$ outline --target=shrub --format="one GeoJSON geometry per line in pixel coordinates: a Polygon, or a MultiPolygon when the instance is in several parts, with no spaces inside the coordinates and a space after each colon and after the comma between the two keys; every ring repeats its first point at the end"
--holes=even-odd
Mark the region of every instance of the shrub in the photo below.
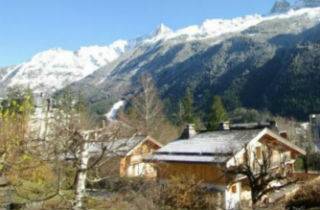
{"type": "Polygon", "coordinates": [[[114,193],[107,196],[103,198],[93,198],[87,199],[86,204],[86,205],[89,209],[100,210],[137,210],[145,209],[150,210],[156,210],[160,209],[153,203],[153,201],[147,198],[140,193],[138,192],[128,191],[130,192],[122,193],[114,193]]]}
{"type": "Polygon", "coordinates": [[[301,208],[320,207],[320,198],[319,200],[320,194],[320,178],[316,180],[312,181],[302,186],[295,192],[293,196],[290,197],[286,203],[286,205],[288,209],[299,208],[301,208]]]}
{"type": "Polygon", "coordinates": [[[202,183],[197,181],[191,177],[183,176],[181,177],[172,177],[171,179],[161,183],[154,181],[147,181],[141,178],[116,178],[107,180],[104,185],[108,192],[108,196],[104,196],[104,198],[98,199],[97,197],[88,199],[88,206],[93,207],[96,209],[115,209],[119,210],[126,209],[146,209],[151,210],[156,209],[167,210],[190,209],[194,210],[199,209],[215,210],[222,205],[222,195],[209,191],[202,183]]]}
{"type": "Polygon", "coordinates": [[[175,209],[216,209],[223,203],[219,201],[219,195],[216,193],[209,192],[204,186],[202,182],[198,182],[192,177],[183,176],[179,177],[173,177],[161,186],[159,201],[158,202],[165,206],[168,206],[175,209]]]}

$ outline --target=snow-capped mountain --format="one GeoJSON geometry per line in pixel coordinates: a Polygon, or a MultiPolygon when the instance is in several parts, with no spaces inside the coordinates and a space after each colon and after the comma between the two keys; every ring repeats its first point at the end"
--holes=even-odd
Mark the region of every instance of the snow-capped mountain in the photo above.
{"type": "MultiPolygon", "coordinates": [[[[317,53],[320,22],[320,8],[302,8],[282,13],[278,13],[266,16],[254,15],[236,18],[229,20],[220,19],[206,20],[202,24],[191,26],[181,29],[173,30],[162,24],[156,31],[140,40],[132,49],[121,56],[113,63],[103,67],[84,79],[72,85],[72,88],[81,89],[86,93],[91,102],[101,104],[101,100],[115,102],[123,98],[127,99],[139,89],[139,79],[142,74],[147,73],[153,76],[161,96],[172,104],[171,108],[175,109],[175,105],[184,94],[186,88],[191,88],[194,92],[194,98],[202,109],[210,103],[210,94],[215,93],[224,97],[229,107],[233,107],[239,104],[250,107],[271,109],[276,113],[283,108],[293,106],[285,96],[292,94],[284,91],[293,91],[295,85],[285,85],[288,80],[292,83],[303,80],[303,84],[317,86],[313,81],[306,81],[309,77],[303,74],[299,80],[289,80],[285,78],[297,77],[291,70],[308,66],[312,67],[309,71],[318,65],[317,53]],[[296,67],[298,62],[307,64],[296,67]],[[302,49],[311,51],[301,53],[302,49]],[[276,88],[270,87],[282,87],[275,92],[276,88]],[[277,103],[283,99],[281,106],[277,103]],[[261,104],[265,100],[269,104],[261,104]]],[[[312,87],[308,93],[316,95],[312,87]]],[[[296,109],[292,107],[290,115],[296,109]]],[[[298,113],[307,112],[306,109],[298,113]]]]}
{"type": "MultiPolygon", "coordinates": [[[[192,88],[195,93],[195,100],[199,101],[199,106],[207,106],[208,93],[215,93],[224,96],[229,102],[228,106],[239,104],[255,108],[290,107],[289,100],[282,96],[274,96],[290,86],[280,86],[289,80],[278,80],[283,75],[295,77],[290,70],[295,68],[299,60],[307,56],[301,63],[308,62],[300,67],[310,66],[312,70],[317,64],[317,59],[312,58],[317,55],[320,23],[320,7],[311,7],[309,3],[317,0],[301,0],[289,8],[285,0],[276,1],[275,13],[265,16],[256,14],[230,19],[209,19],[200,24],[174,30],[162,24],[152,33],[133,40],[116,42],[106,47],[85,47],[75,52],[59,49],[49,50],[36,55],[29,61],[23,64],[0,70],[0,92],[6,88],[18,84],[26,85],[37,91],[45,91],[52,92],[60,89],[71,83],[71,87],[81,91],[93,102],[101,105],[103,100],[110,101],[106,104],[118,101],[123,98],[127,99],[139,89],[139,77],[145,73],[151,74],[155,80],[162,97],[166,97],[173,105],[182,97],[186,88],[192,88]],[[282,88],[275,94],[272,89],[268,89],[270,83],[282,88]],[[274,99],[278,98],[277,103],[283,99],[281,106],[272,104],[274,99]],[[260,104],[268,99],[270,104],[260,104]],[[260,86],[269,80],[265,78],[271,78],[268,84],[260,86]],[[313,52],[300,52],[304,49],[313,52]],[[251,87],[254,83],[258,87],[251,87]],[[295,53],[303,55],[299,57],[295,53]]],[[[312,85],[313,81],[308,81],[302,84],[312,85]]]]}
{"type": "MultiPolygon", "coordinates": [[[[285,0],[277,0],[273,9],[276,14],[272,14],[268,16],[264,16],[257,14],[244,16],[231,19],[211,19],[205,20],[202,24],[198,25],[194,25],[190,26],[180,29],[174,31],[167,26],[162,23],[151,35],[146,37],[138,43],[150,44],[155,43],[159,41],[164,41],[173,40],[182,42],[189,41],[194,41],[204,39],[208,39],[219,38],[221,41],[228,37],[223,35],[234,34],[244,31],[249,28],[257,25],[264,22],[275,20],[279,21],[284,20],[291,18],[296,18],[301,16],[309,18],[311,20],[315,19],[319,16],[320,8],[308,8],[307,6],[300,6],[303,8],[295,9],[291,8],[290,4],[285,0]]],[[[307,0],[300,0],[305,1],[307,0]]]]}
{"type": "Polygon", "coordinates": [[[28,87],[32,89],[36,92],[45,92],[49,94],[85,77],[89,75],[99,68],[117,59],[127,48],[128,42],[123,40],[119,40],[108,46],[93,46],[83,47],[76,51],[75,52],[62,49],[51,49],[37,54],[28,61],[22,64],[6,68],[0,69],[0,92],[4,92],[4,88],[20,85],[28,87]]]}
{"type": "Polygon", "coordinates": [[[286,0],[276,0],[275,4],[274,5],[271,10],[271,14],[278,13],[283,13],[288,11],[292,8],[291,7],[290,3],[286,0]]]}
{"type": "Polygon", "coordinates": [[[219,19],[206,20],[200,25],[195,25],[173,31],[168,27],[162,24],[160,26],[153,34],[150,38],[147,38],[143,41],[146,43],[153,43],[159,41],[163,41],[177,38],[181,38],[185,41],[190,41],[200,39],[204,39],[217,37],[227,33],[239,32],[259,23],[263,20],[262,16],[258,15],[250,15],[252,16],[247,16],[233,19],[229,20],[219,19]]]}
{"type": "MultiPolygon", "coordinates": [[[[227,20],[223,19],[211,19],[205,20],[202,24],[189,26],[175,31],[162,24],[150,35],[129,41],[120,40],[115,42],[108,46],[95,46],[83,47],[74,52],[62,49],[51,49],[37,54],[28,61],[22,64],[6,68],[0,69],[0,93],[3,93],[6,88],[18,85],[27,86],[37,92],[44,92],[51,93],[62,88],[91,74],[96,70],[118,59],[125,52],[132,49],[137,49],[140,47],[146,47],[153,46],[159,42],[167,42],[171,41],[176,44],[211,39],[216,44],[222,41],[240,33],[261,23],[275,20],[286,19],[304,16],[312,19],[319,14],[319,9],[310,9],[291,10],[288,12],[270,16],[252,15],[227,20]]],[[[287,5],[285,0],[278,0],[276,4],[283,7],[287,5]]],[[[299,0],[306,4],[308,0],[299,0]]]]}
{"type": "Polygon", "coordinates": [[[313,8],[320,7],[320,0],[296,0],[292,5],[289,1],[285,0],[276,0],[276,1],[274,4],[274,5],[271,10],[271,14],[280,13],[284,13],[290,10],[298,10],[304,8],[313,8]]]}
{"type": "Polygon", "coordinates": [[[320,7],[320,0],[298,0],[294,3],[293,7],[298,9],[301,8],[310,7],[308,8],[320,7]]]}

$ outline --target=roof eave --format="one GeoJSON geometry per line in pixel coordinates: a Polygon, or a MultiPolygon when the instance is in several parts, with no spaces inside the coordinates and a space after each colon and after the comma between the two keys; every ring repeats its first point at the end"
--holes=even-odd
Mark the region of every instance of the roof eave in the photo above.
{"type": "Polygon", "coordinates": [[[144,142],[149,141],[153,143],[161,148],[162,146],[162,144],[161,143],[157,141],[153,138],[150,136],[146,136],[144,139],[137,144],[130,150],[127,152],[125,156],[128,156],[132,154],[135,148],[136,148],[143,144],[144,142]]]}
{"type": "Polygon", "coordinates": [[[266,131],[266,135],[267,134],[279,141],[281,143],[285,145],[295,151],[301,154],[302,155],[306,155],[306,151],[305,150],[290,142],[286,139],[279,135],[273,132],[269,129],[267,129],[266,131]]]}

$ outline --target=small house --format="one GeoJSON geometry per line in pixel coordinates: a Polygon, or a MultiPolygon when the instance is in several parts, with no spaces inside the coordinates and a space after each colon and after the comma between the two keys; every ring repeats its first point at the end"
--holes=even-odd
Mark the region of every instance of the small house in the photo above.
{"type": "Polygon", "coordinates": [[[280,134],[276,130],[261,124],[231,125],[225,124],[220,131],[206,132],[196,134],[191,126],[184,132],[183,136],[185,137],[172,142],[162,147],[153,154],[146,158],[146,161],[157,163],[157,176],[159,180],[166,180],[173,176],[178,176],[185,174],[211,186],[213,188],[224,195],[224,201],[226,209],[233,209],[243,200],[250,200],[251,196],[250,191],[244,179],[234,178],[227,177],[226,169],[241,163],[244,152],[244,148],[250,147],[252,152],[260,159],[263,150],[267,147],[272,149],[272,162],[275,168],[280,165],[287,169],[287,173],[291,173],[294,169],[294,162],[299,155],[304,155],[305,151],[290,142],[286,137],[285,133],[280,134]]]}
{"type": "Polygon", "coordinates": [[[148,178],[156,178],[156,171],[151,163],[147,163],[143,160],[146,156],[151,154],[155,151],[161,148],[161,144],[151,137],[147,136],[148,137],[142,136],[138,136],[131,139],[127,148],[123,152],[121,156],[119,169],[119,173],[121,177],[137,177],[142,176],[148,178]]]}
{"type": "Polygon", "coordinates": [[[91,155],[90,156],[94,158],[96,153],[98,156],[102,147],[106,147],[107,149],[108,167],[102,170],[106,172],[113,175],[120,175],[120,177],[136,177],[155,178],[157,174],[155,169],[152,163],[148,163],[144,161],[144,158],[162,147],[160,143],[151,137],[149,136],[144,136],[138,135],[130,138],[117,139],[113,141],[107,143],[105,142],[101,144],[97,143],[92,144],[90,150],[91,155]]]}

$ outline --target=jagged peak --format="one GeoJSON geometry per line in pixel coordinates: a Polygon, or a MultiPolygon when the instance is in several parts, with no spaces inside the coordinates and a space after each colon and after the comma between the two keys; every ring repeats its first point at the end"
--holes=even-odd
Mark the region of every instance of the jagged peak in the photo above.
{"type": "Polygon", "coordinates": [[[295,5],[297,8],[306,7],[320,7],[320,0],[297,0],[295,4],[295,5]]]}
{"type": "Polygon", "coordinates": [[[167,26],[162,23],[157,27],[157,28],[153,34],[153,36],[158,36],[165,35],[173,32],[172,31],[168,26],[167,26]]]}
{"type": "Polygon", "coordinates": [[[287,12],[291,9],[291,5],[290,2],[289,2],[286,0],[276,0],[276,1],[273,6],[271,10],[271,12],[272,14],[277,13],[282,13],[287,12]]]}
{"type": "Polygon", "coordinates": [[[128,42],[129,41],[125,40],[119,39],[121,40],[117,40],[110,45],[109,47],[114,49],[118,49],[122,51],[124,51],[128,44],[128,42]]]}
{"type": "Polygon", "coordinates": [[[289,11],[290,10],[297,10],[305,8],[311,8],[320,7],[320,0],[297,0],[291,4],[290,3],[288,0],[276,0],[272,8],[270,13],[272,14],[277,13],[285,13],[289,11]]]}

